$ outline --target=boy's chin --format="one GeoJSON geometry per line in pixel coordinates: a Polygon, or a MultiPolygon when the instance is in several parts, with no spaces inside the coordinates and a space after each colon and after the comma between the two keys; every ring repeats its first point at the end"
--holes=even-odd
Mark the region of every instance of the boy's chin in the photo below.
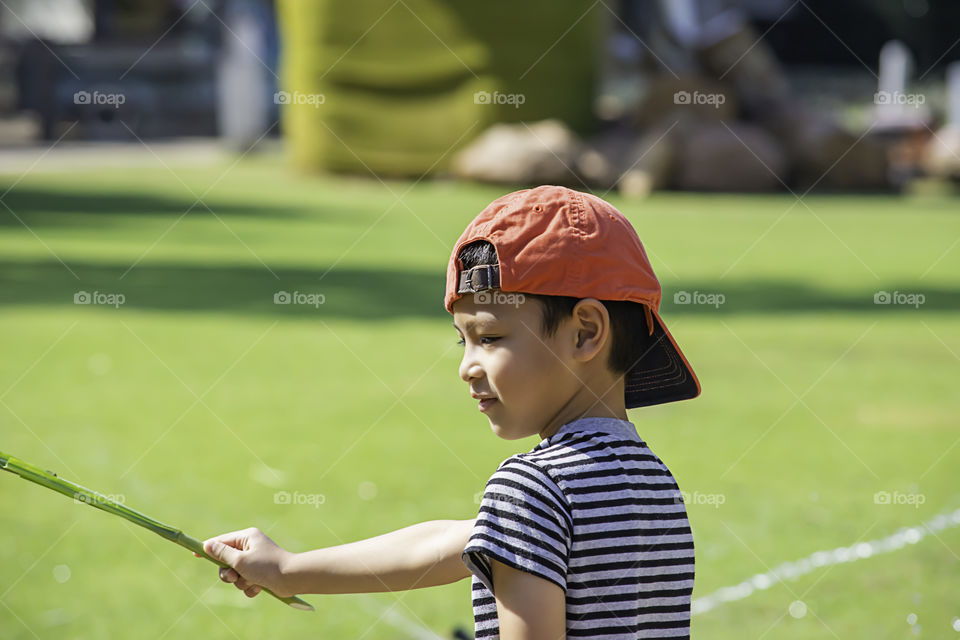
{"type": "Polygon", "coordinates": [[[505,424],[492,418],[488,417],[488,419],[491,429],[496,436],[505,440],[517,440],[530,435],[518,429],[505,424]]]}

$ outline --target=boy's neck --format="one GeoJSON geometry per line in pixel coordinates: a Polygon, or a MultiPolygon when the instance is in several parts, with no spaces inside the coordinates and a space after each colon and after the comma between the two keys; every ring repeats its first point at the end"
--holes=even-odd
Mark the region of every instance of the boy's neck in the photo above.
{"type": "Polygon", "coordinates": [[[539,433],[541,438],[545,439],[555,434],[561,426],[580,419],[593,417],[610,418],[628,421],[625,404],[624,384],[622,377],[602,393],[583,385],[539,433]]]}

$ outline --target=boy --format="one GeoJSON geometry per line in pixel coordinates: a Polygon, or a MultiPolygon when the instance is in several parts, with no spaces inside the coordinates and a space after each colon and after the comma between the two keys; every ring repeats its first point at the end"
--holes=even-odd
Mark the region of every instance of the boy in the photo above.
{"type": "Polygon", "coordinates": [[[545,186],[512,193],[493,202],[469,224],[456,244],[448,265],[445,301],[464,349],[459,372],[495,434],[509,440],[537,435],[542,439],[531,451],[507,458],[488,481],[477,518],[426,522],[363,541],[296,554],[285,551],[256,529],[225,534],[205,542],[206,551],[233,568],[220,570],[220,577],[253,597],[265,586],[278,595],[391,591],[445,584],[471,577],[476,637],[509,640],[540,638],[688,638],[694,571],[693,541],[681,495],[669,470],[648,448],[627,418],[626,409],[692,398],[700,394],[699,382],[658,314],[661,290],[639,239],[626,217],[600,198],[561,187],[545,186]]]}

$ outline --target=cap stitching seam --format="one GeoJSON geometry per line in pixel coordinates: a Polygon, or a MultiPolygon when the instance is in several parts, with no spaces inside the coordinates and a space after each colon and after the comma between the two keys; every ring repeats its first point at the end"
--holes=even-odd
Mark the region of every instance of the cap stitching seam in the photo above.
{"type": "MultiPolygon", "coordinates": [[[[582,252],[584,241],[584,235],[581,228],[584,209],[582,196],[579,192],[573,191],[574,196],[572,204],[574,209],[573,222],[574,240],[577,246],[577,252],[578,256],[582,252]]],[[[582,284],[583,278],[583,260],[578,259],[573,261],[573,272],[571,278],[578,287],[582,284]]]]}

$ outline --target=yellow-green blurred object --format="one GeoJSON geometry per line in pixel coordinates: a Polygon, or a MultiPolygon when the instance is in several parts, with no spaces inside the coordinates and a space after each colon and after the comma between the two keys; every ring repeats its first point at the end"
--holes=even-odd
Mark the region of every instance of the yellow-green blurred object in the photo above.
{"type": "Polygon", "coordinates": [[[285,136],[294,163],[299,169],[362,172],[395,175],[417,175],[444,167],[455,148],[465,144],[492,123],[559,118],[578,131],[588,131],[592,123],[592,101],[601,32],[602,6],[580,1],[559,3],[534,0],[520,3],[449,0],[367,0],[361,3],[339,0],[279,0],[278,7],[281,41],[281,89],[291,98],[280,106],[285,136]]]}

